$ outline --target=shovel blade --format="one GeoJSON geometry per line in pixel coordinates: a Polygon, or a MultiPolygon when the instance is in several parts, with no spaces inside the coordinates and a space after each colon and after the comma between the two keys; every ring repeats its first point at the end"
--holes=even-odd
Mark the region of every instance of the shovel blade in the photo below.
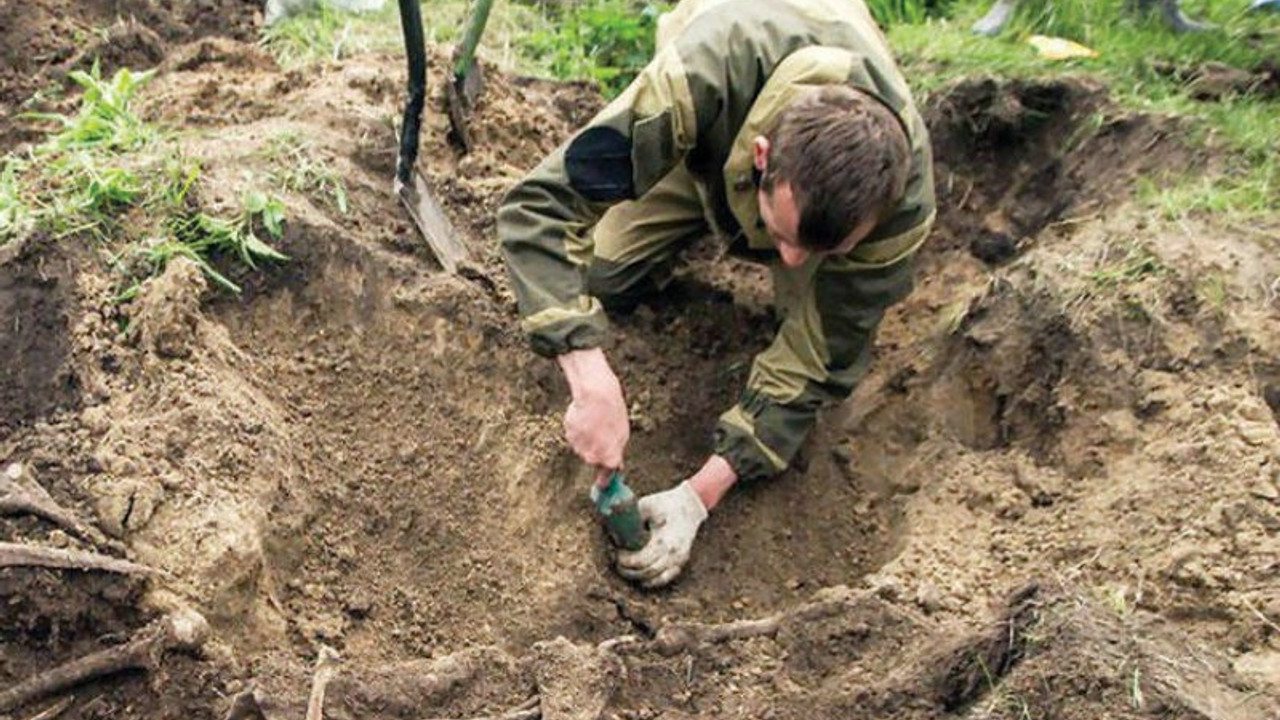
{"type": "Polygon", "coordinates": [[[422,174],[415,169],[411,174],[411,184],[406,185],[397,180],[396,191],[421,234],[444,269],[451,274],[456,274],[460,265],[470,261],[469,253],[459,237],[454,227],[435,198],[422,174]]]}

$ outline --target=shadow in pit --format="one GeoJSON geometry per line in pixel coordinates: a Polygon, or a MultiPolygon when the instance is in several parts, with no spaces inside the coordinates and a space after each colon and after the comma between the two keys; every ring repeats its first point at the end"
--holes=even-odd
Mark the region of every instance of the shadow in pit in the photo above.
{"type": "Polygon", "coordinates": [[[63,246],[36,236],[0,247],[0,356],[6,359],[0,366],[0,429],[7,435],[19,426],[45,416],[55,409],[75,406],[79,401],[80,381],[66,362],[68,350],[68,318],[73,316],[75,265],[63,246]]]}
{"type": "Polygon", "coordinates": [[[1176,140],[1176,119],[1127,114],[1110,105],[1105,88],[1093,81],[1073,78],[1045,80],[1002,80],[990,79],[962,80],[929,102],[926,112],[934,152],[939,221],[925,254],[964,248],[989,266],[1005,263],[1023,252],[1043,229],[1060,222],[1072,222],[1133,196],[1139,176],[1158,182],[1169,172],[1183,173],[1198,162],[1189,149],[1176,140]]]}

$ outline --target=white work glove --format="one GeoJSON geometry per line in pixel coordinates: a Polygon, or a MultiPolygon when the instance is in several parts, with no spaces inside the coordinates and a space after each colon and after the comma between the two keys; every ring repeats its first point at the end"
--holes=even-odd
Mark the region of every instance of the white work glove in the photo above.
{"type": "Polygon", "coordinates": [[[692,545],[700,526],[708,514],[700,498],[686,480],[670,490],[645,496],[639,500],[638,507],[642,516],[647,522],[650,533],[649,542],[637,552],[620,551],[616,560],[619,574],[648,588],[656,588],[666,585],[676,578],[689,558],[692,545]]]}

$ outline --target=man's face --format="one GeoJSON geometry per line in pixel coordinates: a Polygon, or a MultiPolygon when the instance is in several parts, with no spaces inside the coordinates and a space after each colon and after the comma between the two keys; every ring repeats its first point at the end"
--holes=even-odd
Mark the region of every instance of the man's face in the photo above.
{"type": "MultiPolygon", "coordinates": [[[[780,254],[782,262],[786,267],[793,268],[801,266],[812,256],[842,255],[851,251],[859,242],[870,234],[876,225],[876,218],[869,218],[858,225],[837,247],[827,250],[812,250],[802,246],[799,236],[799,211],[796,205],[792,188],[789,182],[777,182],[772,191],[758,190],[759,209],[767,230],[780,254]]],[[[763,172],[767,169],[768,162],[769,140],[763,136],[757,136],[753,141],[753,158],[756,168],[763,172]]]]}
{"type": "Polygon", "coordinates": [[[799,214],[790,182],[777,182],[770,194],[762,189],[758,190],[758,200],[761,217],[771,238],[778,250],[783,264],[790,268],[800,267],[812,256],[842,255],[847,253],[872,232],[876,224],[875,217],[864,220],[837,246],[828,250],[813,250],[803,247],[799,238],[799,214]]]}

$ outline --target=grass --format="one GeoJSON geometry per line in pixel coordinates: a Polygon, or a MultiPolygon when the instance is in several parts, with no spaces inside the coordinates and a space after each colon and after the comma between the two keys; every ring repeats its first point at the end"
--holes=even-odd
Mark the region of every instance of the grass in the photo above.
{"type": "Polygon", "coordinates": [[[44,113],[31,113],[24,116],[30,119],[50,121],[59,127],[41,149],[45,152],[89,150],[108,152],[120,152],[138,149],[158,138],[158,131],[137,117],[131,108],[134,95],[153,77],[154,71],[135,73],[126,68],[115,73],[109,80],[102,78],[96,61],[90,71],[72,71],[68,76],[83,88],[79,112],[73,116],[44,113]]]}
{"type": "Polygon", "coordinates": [[[35,223],[35,214],[23,194],[18,175],[24,168],[22,161],[12,157],[6,157],[0,171],[0,246],[8,241],[22,236],[31,231],[35,223]]]}
{"type": "MultiPolygon", "coordinates": [[[[481,38],[478,55],[507,72],[544,77],[595,81],[607,95],[615,95],[650,58],[657,14],[674,3],[642,0],[594,0],[587,2],[555,2],[536,0],[529,2],[495,2],[481,38]]],[[[328,62],[364,52],[405,53],[397,5],[389,3],[376,13],[352,13],[322,5],[281,21],[263,31],[262,43],[285,68],[328,62]]],[[[423,0],[422,9],[425,42],[448,46],[460,41],[471,4],[462,0],[423,0]]]]}
{"type": "Polygon", "coordinates": [[[990,6],[988,0],[958,0],[952,9],[953,18],[890,26],[889,39],[920,96],[936,93],[958,79],[976,75],[1027,78],[1088,74],[1105,80],[1118,104],[1131,111],[1188,117],[1191,143],[1224,149],[1225,163],[1209,175],[1190,175],[1162,185],[1147,184],[1139,198],[1169,218],[1208,211],[1246,217],[1280,212],[1280,177],[1274,128],[1280,127],[1280,104],[1233,95],[1216,102],[1201,102],[1190,97],[1184,71],[1212,62],[1248,69],[1280,55],[1280,33],[1271,14],[1242,12],[1247,3],[1184,2],[1182,6],[1189,16],[1214,22],[1219,28],[1205,33],[1177,35],[1164,28],[1156,16],[1138,17],[1123,8],[1124,0],[1062,0],[1055,2],[1024,2],[1004,33],[995,39],[974,35],[968,28],[990,6]],[[1034,33],[1065,37],[1097,50],[1100,57],[1057,61],[1040,58],[1025,39],[1034,33]]]}
{"type": "MultiPolygon", "coordinates": [[[[380,52],[404,55],[404,42],[396,3],[388,2],[381,10],[369,13],[353,13],[321,5],[293,17],[287,18],[264,30],[261,43],[286,68],[326,62],[365,52],[380,52]]],[[[480,55],[507,71],[549,75],[548,62],[521,52],[520,41],[531,33],[555,29],[552,21],[536,7],[514,2],[498,2],[493,6],[480,43],[480,55]]],[[[425,0],[422,4],[424,35],[427,44],[451,44],[460,41],[470,4],[464,0],[425,0]]]]}
{"type": "Polygon", "coordinates": [[[331,203],[335,209],[345,215],[349,210],[349,201],[345,183],[339,173],[325,160],[321,157],[315,147],[298,132],[288,131],[277,134],[269,139],[260,154],[275,167],[271,172],[271,179],[284,189],[316,198],[322,198],[331,203]]]}
{"type": "Polygon", "coordinates": [[[1165,274],[1170,271],[1149,248],[1134,241],[1123,245],[1117,253],[1112,253],[1113,248],[1109,246],[1105,248],[1105,252],[1097,258],[1095,268],[1089,272],[1090,279],[1097,285],[1104,288],[1115,288],[1137,282],[1148,276],[1165,274]]]}
{"type": "MultiPolygon", "coordinates": [[[[279,261],[287,258],[258,237],[259,230],[278,240],[283,234],[284,213],[281,201],[256,190],[246,191],[239,209],[228,220],[203,211],[196,197],[201,171],[200,164],[182,154],[180,139],[137,116],[132,101],[152,76],[122,68],[109,78],[102,77],[96,64],[89,72],[72,72],[71,78],[83,88],[77,111],[72,115],[32,114],[26,117],[50,124],[48,137],[24,156],[6,155],[0,175],[0,244],[33,232],[42,232],[56,240],[87,239],[104,248],[121,274],[122,300],[133,296],[142,280],[163,270],[168,260],[179,255],[193,259],[216,284],[236,293],[240,288],[213,265],[225,257],[230,265],[256,268],[259,261],[279,261]]],[[[314,163],[304,166],[304,179],[317,177],[314,163]]]]}

